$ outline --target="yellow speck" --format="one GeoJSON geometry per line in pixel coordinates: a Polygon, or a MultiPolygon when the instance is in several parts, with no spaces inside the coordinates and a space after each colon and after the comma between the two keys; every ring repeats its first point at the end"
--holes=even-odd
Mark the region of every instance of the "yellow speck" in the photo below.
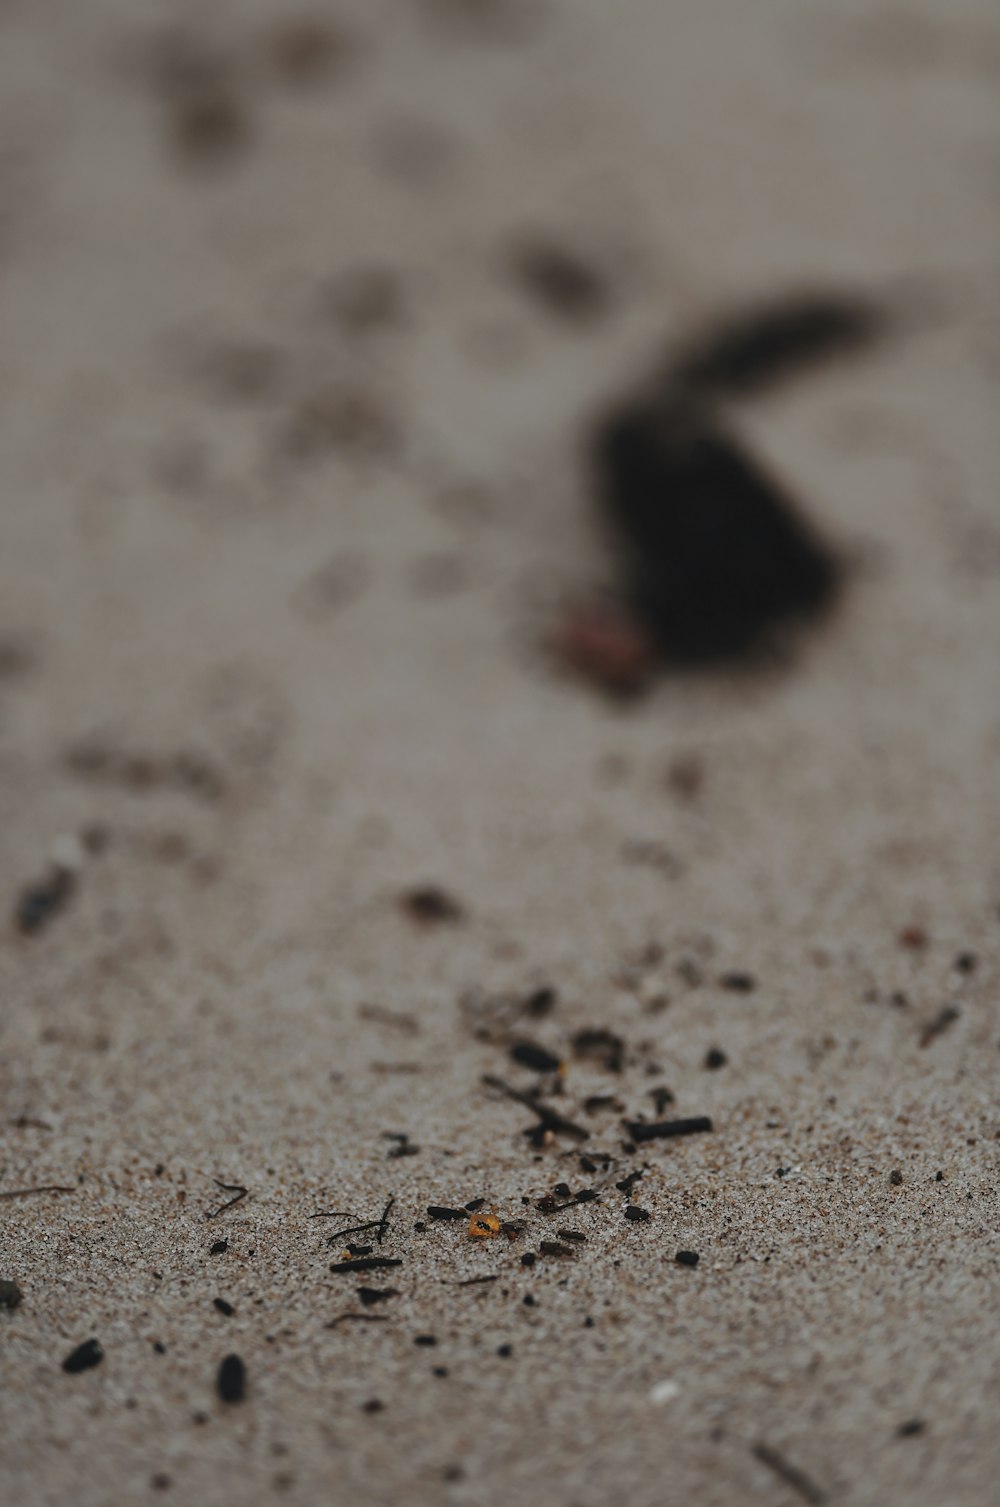
{"type": "Polygon", "coordinates": [[[494,1214],[473,1214],[469,1222],[467,1233],[470,1238],[493,1238],[500,1234],[502,1226],[499,1218],[494,1214]]]}

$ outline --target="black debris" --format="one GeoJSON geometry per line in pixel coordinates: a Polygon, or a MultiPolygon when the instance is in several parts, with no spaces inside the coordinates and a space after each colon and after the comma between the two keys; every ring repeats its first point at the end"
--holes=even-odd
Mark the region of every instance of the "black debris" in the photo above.
{"type": "Polygon", "coordinates": [[[661,1116],[666,1107],[675,1102],[675,1096],[669,1088],[662,1086],[650,1091],[649,1096],[653,1102],[655,1112],[661,1116]]]}
{"type": "Polygon", "coordinates": [[[357,1294],[362,1305],[369,1307],[388,1300],[398,1295],[398,1289],[379,1289],[363,1286],[357,1289],[357,1294]]]}
{"type": "Polygon", "coordinates": [[[0,1200],[11,1201],[23,1197],[52,1193],[71,1193],[77,1191],[74,1187],[66,1185],[41,1185],[37,1186],[0,1191],[0,1200]]]}
{"type": "Polygon", "coordinates": [[[426,1213],[432,1219],[443,1221],[463,1221],[467,1218],[465,1209],[431,1205],[427,1206],[426,1213]]]}
{"type": "Polygon", "coordinates": [[[572,1230],[564,1229],[558,1229],[556,1233],[560,1240],[576,1243],[586,1243],[587,1237],[584,1233],[572,1230]]]}
{"type": "Polygon", "coordinates": [[[437,1338],[432,1334],[421,1334],[414,1337],[414,1344],[423,1347],[433,1347],[437,1345],[437,1338]]]}
{"type": "Polygon", "coordinates": [[[373,1414],[384,1409],[384,1405],[380,1399],[372,1398],[365,1402],[362,1406],[362,1411],[369,1414],[373,1414]]]}
{"type": "Polygon", "coordinates": [[[696,1267],[700,1259],[699,1253],[688,1250],[679,1250],[674,1257],[677,1264],[689,1267],[696,1267]]]}
{"type": "Polygon", "coordinates": [[[572,1200],[574,1204],[581,1204],[596,1201],[600,1196],[598,1190],[591,1188],[584,1188],[577,1191],[572,1200]]]}
{"type": "Polygon", "coordinates": [[[225,1316],[232,1316],[236,1311],[233,1305],[226,1300],[220,1297],[216,1297],[213,1301],[213,1305],[219,1312],[225,1316]]]}
{"type": "Polygon", "coordinates": [[[513,1352],[513,1346],[509,1343],[504,1343],[497,1347],[497,1355],[503,1358],[508,1358],[512,1356],[513,1352]]]}
{"type": "Polygon", "coordinates": [[[509,1098],[528,1107],[537,1117],[539,1124],[526,1134],[536,1143],[541,1144],[541,1135],[550,1130],[555,1134],[565,1134],[577,1139],[589,1139],[589,1131],[560,1115],[538,1099],[535,1095],[521,1092],[493,1075],[484,1075],[482,1081],[485,1086],[494,1088],[509,1098]]]}
{"type": "Polygon", "coordinates": [[[166,1353],[166,1346],[160,1341],[154,1341],[152,1347],[155,1353],[162,1355],[166,1353]]]}
{"type": "Polygon", "coordinates": [[[705,1060],[705,1067],[709,1070],[717,1070],[726,1065],[728,1059],[725,1053],[721,1049],[713,1048],[707,1052],[705,1060]]]}
{"type": "Polygon", "coordinates": [[[536,990],[528,996],[524,1003],[524,1013],[533,1018],[543,1018],[551,1013],[557,1002],[557,990],[550,986],[545,986],[536,990]]]}
{"type": "Polygon", "coordinates": [[[595,1095],[587,1098],[584,1102],[583,1109],[588,1114],[595,1114],[607,1109],[620,1111],[623,1107],[620,1101],[613,1095],[595,1095]]]}
{"type": "Polygon", "coordinates": [[[826,1493],[803,1472],[786,1460],[779,1452],[763,1442],[754,1445],[753,1454],[766,1465],[793,1490],[814,1507],[820,1507],[827,1499],[826,1493]]]}
{"type": "Polygon", "coordinates": [[[92,1338],[78,1345],[62,1362],[62,1369],[69,1374],[77,1374],[93,1368],[100,1364],[104,1357],[104,1352],[97,1338],[92,1338]]]}
{"type": "Polygon", "coordinates": [[[557,1071],[559,1067],[559,1058],[544,1048],[529,1042],[520,1042],[511,1047],[509,1054],[512,1060],[524,1067],[539,1073],[548,1073],[557,1071]]]}
{"type": "Polygon", "coordinates": [[[721,987],[732,992],[747,993],[753,992],[756,987],[756,980],[753,975],[745,972],[727,972],[720,976],[718,982],[721,987]]]}
{"type": "Polygon", "coordinates": [[[0,1279],[0,1308],[12,1310],[19,1306],[23,1298],[23,1294],[16,1281],[9,1279],[0,1279]]]}
{"type": "Polygon", "coordinates": [[[891,1186],[899,1186],[903,1184],[904,1179],[902,1171],[898,1169],[894,1169],[890,1172],[889,1179],[891,1186]]]}
{"type": "Polygon", "coordinates": [[[387,1315],[346,1312],[339,1315],[327,1323],[324,1327],[328,1329],[334,1329],[347,1322],[387,1322],[387,1315]]]}
{"type": "Polygon", "coordinates": [[[240,1357],[231,1353],[226,1356],[220,1364],[216,1384],[219,1397],[224,1403],[238,1403],[244,1399],[246,1390],[246,1366],[240,1357]]]}
{"type": "Polygon", "coordinates": [[[533,1267],[537,1260],[537,1255],[533,1252],[529,1251],[524,1253],[521,1258],[521,1265],[525,1267],[533,1267]]]}
{"type": "Polygon", "coordinates": [[[539,1246],[539,1250],[542,1255],[557,1257],[566,1257],[574,1254],[573,1245],[558,1241],[542,1240],[539,1246]]]}
{"type": "Polygon", "coordinates": [[[222,1254],[228,1250],[229,1246],[229,1241],[225,1239],[221,1239],[214,1242],[210,1248],[209,1255],[215,1255],[222,1254]]]}
{"type": "Polygon", "coordinates": [[[369,1256],[367,1257],[337,1261],[331,1264],[330,1270],[335,1273],[365,1272],[375,1270],[394,1268],[402,1265],[401,1258],[369,1256]]]}
{"type": "Polygon", "coordinates": [[[963,951],[958,954],[955,959],[953,965],[958,972],[965,974],[972,974],[976,969],[978,961],[976,954],[970,951],[963,951]]]}
{"type": "Polygon", "coordinates": [[[512,260],[512,269],[520,285],[542,306],[554,316],[565,322],[590,321],[605,312],[609,301],[608,290],[604,279],[597,270],[581,258],[576,251],[559,245],[548,239],[534,239],[517,248],[512,260]]]}
{"type": "Polygon", "coordinates": [[[945,1005],[925,1028],[921,1036],[919,1045],[923,1048],[930,1046],[935,1039],[949,1028],[960,1016],[960,1011],[958,1007],[953,1005],[945,1005]]]}
{"type": "Polygon", "coordinates": [[[623,1121],[625,1127],[634,1142],[642,1142],[659,1139],[665,1139],[712,1131],[713,1125],[709,1117],[702,1116],[690,1118],[648,1123],[638,1121],[623,1121]]]}
{"type": "Polygon", "coordinates": [[[763,391],[782,382],[806,368],[860,352],[885,331],[885,317],[879,309],[856,295],[831,293],[805,294],[784,298],[736,313],[702,334],[673,363],[673,381],[687,392],[707,397],[740,397],[763,391]]]}
{"type": "Polygon", "coordinates": [[[578,1031],[572,1038],[572,1046],[575,1055],[579,1058],[598,1062],[609,1071],[621,1072],[624,1060],[625,1042],[618,1036],[606,1028],[589,1028],[578,1031]]]}
{"type": "Polygon", "coordinates": [[[615,1183],[616,1189],[624,1193],[629,1193],[634,1186],[643,1177],[643,1172],[640,1168],[630,1173],[623,1179],[615,1183]]]}
{"type": "Polygon", "coordinates": [[[459,1280],[454,1285],[461,1287],[480,1286],[489,1285],[499,1280],[499,1273],[483,1275],[459,1280]]]}
{"type": "Polygon", "coordinates": [[[68,870],[56,867],[47,878],[25,888],[20,895],[15,910],[15,925],[23,935],[32,935],[43,929],[67,904],[75,887],[74,875],[68,870]]]}
{"type": "Polygon", "coordinates": [[[477,1212],[485,1206],[486,1199],[482,1198],[476,1198],[464,1204],[465,1210],[471,1213],[477,1212]]]}
{"type": "Polygon", "coordinates": [[[402,895],[400,903],[404,911],[414,920],[424,924],[455,924],[464,918],[464,909],[459,902],[441,888],[433,885],[425,885],[413,889],[402,895]]]}
{"type": "Polygon", "coordinates": [[[833,602],[840,576],[837,560],[800,517],[782,486],[768,475],[738,438],[694,408],[666,407],[657,393],[620,409],[600,430],[596,457],[604,509],[618,542],[630,609],[665,658],[677,664],[699,665],[754,657],[775,630],[791,622],[817,616],[833,602]]]}
{"type": "Polygon", "coordinates": [[[401,1159],[419,1154],[421,1147],[411,1144],[408,1133],[385,1133],[383,1139],[393,1140],[397,1143],[387,1154],[387,1159],[401,1159]]]}
{"type": "Polygon", "coordinates": [[[444,1366],[436,1366],[432,1368],[432,1374],[436,1377],[443,1378],[448,1376],[448,1368],[444,1366]]]}
{"type": "Polygon", "coordinates": [[[650,1212],[646,1209],[636,1205],[628,1205],[624,1211],[626,1220],[633,1222],[648,1222],[651,1218],[650,1212]]]}
{"type": "Polygon", "coordinates": [[[242,1185],[227,1184],[219,1179],[213,1179],[217,1187],[223,1191],[232,1193],[236,1195],[205,1215],[205,1220],[211,1220],[242,1201],[248,1194],[248,1188],[242,1185]]]}
{"type": "Polygon", "coordinates": [[[924,1420],[915,1418],[907,1421],[900,1425],[896,1431],[898,1437],[911,1437],[923,1433],[926,1427],[924,1420]]]}

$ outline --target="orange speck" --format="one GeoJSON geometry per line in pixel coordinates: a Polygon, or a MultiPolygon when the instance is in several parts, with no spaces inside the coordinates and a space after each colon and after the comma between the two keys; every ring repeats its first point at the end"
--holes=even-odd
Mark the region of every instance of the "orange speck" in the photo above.
{"type": "Polygon", "coordinates": [[[502,1226],[499,1218],[494,1214],[473,1214],[469,1222],[467,1233],[470,1238],[493,1238],[500,1234],[502,1226]]]}

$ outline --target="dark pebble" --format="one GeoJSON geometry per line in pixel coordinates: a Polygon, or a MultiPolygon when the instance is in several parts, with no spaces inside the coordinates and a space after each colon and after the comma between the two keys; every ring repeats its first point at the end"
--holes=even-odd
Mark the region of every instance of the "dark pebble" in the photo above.
{"type": "Polygon", "coordinates": [[[431,1334],[421,1334],[414,1337],[414,1344],[418,1346],[427,1347],[432,1347],[437,1345],[437,1337],[431,1334]]]}
{"type": "Polygon", "coordinates": [[[232,1316],[235,1312],[234,1306],[226,1300],[217,1296],[213,1301],[213,1306],[222,1314],[226,1316],[232,1316]]]}
{"type": "Polygon", "coordinates": [[[717,1048],[713,1048],[708,1051],[705,1060],[705,1067],[709,1070],[716,1070],[726,1065],[728,1059],[723,1051],[717,1048]]]}
{"type": "Polygon", "coordinates": [[[217,1379],[217,1392],[222,1401],[228,1403],[238,1403],[244,1399],[246,1390],[246,1367],[241,1358],[234,1354],[229,1354],[223,1360],[219,1368],[217,1379]]]}
{"type": "Polygon", "coordinates": [[[635,1205],[628,1205],[624,1211],[626,1220],[633,1222],[648,1222],[651,1218],[650,1212],[646,1209],[635,1205]]]}
{"type": "Polygon", "coordinates": [[[19,1306],[23,1299],[23,1295],[17,1283],[9,1279],[0,1279],[0,1308],[12,1310],[19,1306]]]}
{"type": "Polygon", "coordinates": [[[559,1058],[544,1048],[529,1042],[519,1042],[512,1047],[509,1054],[512,1060],[524,1067],[536,1072],[543,1073],[555,1072],[559,1067],[559,1058]]]}
{"type": "Polygon", "coordinates": [[[699,1253],[686,1250],[681,1250],[676,1253],[675,1260],[676,1263],[684,1266],[693,1267],[697,1266],[700,1258],[699,1253]]]}
{"type": "Polygon", "coordinates": [[[67,1356],[62,1363],[62,1369],[69,1374],[77,1374],[93,1368],[100,1364],[104,1357],[104,1352],[98,1340],[93,1338],[82,1343],[67,1356]]]}

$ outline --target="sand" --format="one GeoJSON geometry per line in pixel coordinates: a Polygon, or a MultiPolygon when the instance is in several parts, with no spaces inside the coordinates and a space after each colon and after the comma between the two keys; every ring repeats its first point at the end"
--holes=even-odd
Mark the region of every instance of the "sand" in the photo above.
{"type": "Polygon", "coordinates": [[[1000,35],[992,5],[554,0],[538,5],[359,4],[311,11],[341,28],[320,69],[293,66],[307,46],[269,29],[300,12],[256,4],[182,7],[194,35],[218,38],[222,61],[162,51],[172,4],[10,0],[0,8],[0,485],[0,826],[2,841],[0,1271],[24,1296],[0,1317],[0,1493],[9,1503],[228,1502],[683,1504],[985,1504],[998,1477],[998,1104],[997,639],[995,165],[1000,35]],[[740,407],[731,420],[851,562],[842,607],[768,668],[663,678],[646,698],[623,706],[559,671],[544,643],[565,602],[612,579],[592,513],[586,444],[592,417],[702,320],[733,303],[805,283],[910,295],[921,316],[885,346],[740,407]],[[506,1050],[522,1034],[565,1062],[560,1108],[591,1133],[532,1149],[529,1110],[482,1085],[483,1074],[532,1087],[506,1050]],[[543,238],[571,248],[606,281],[606,298],[554,310],[517,279],[518,248],[543,238]],[[359,1278],[330,1271],[336,1229],[377,1218],[394,1198],[380,1253],[403,1263],[359,1278]],[[713,1133],[624,1150],[623,1116],[651,1118],[655,1088],[673,1091],[666,1114],[711,1116],[713,1133]],[[480,1240],[424,1211],[478,1200],[521,1232],[480,1240]],[[16,908],[57,862],[73,870],[44,926],[22,935],[16,908]],[[608,1028],[626,1042],[620,1073],[572,1053],[575,1032],[608,1028]],[[400,902],[416,886],[439,886],[461,914],[421,923],[400,902]],[[497,1014],[545,986],[558,992],[550,1015],[504,1027],[497,1014]],[[535,1204],[558,1184],[601,1189],[595,1201],[548,1214],[535,1204]],[[245,1400],[220,1401],[216,1373],[230,1352],[246,1364],[245,1400]],[[586,1235],[570,1254],[521,1263],[560,1227],[586,1235]],[[63,1358],[93,1336],[104,1360],[68,1375],[63,1358]],[[363,1309],[363,1281],[399,1295],[363,1309]]]}

